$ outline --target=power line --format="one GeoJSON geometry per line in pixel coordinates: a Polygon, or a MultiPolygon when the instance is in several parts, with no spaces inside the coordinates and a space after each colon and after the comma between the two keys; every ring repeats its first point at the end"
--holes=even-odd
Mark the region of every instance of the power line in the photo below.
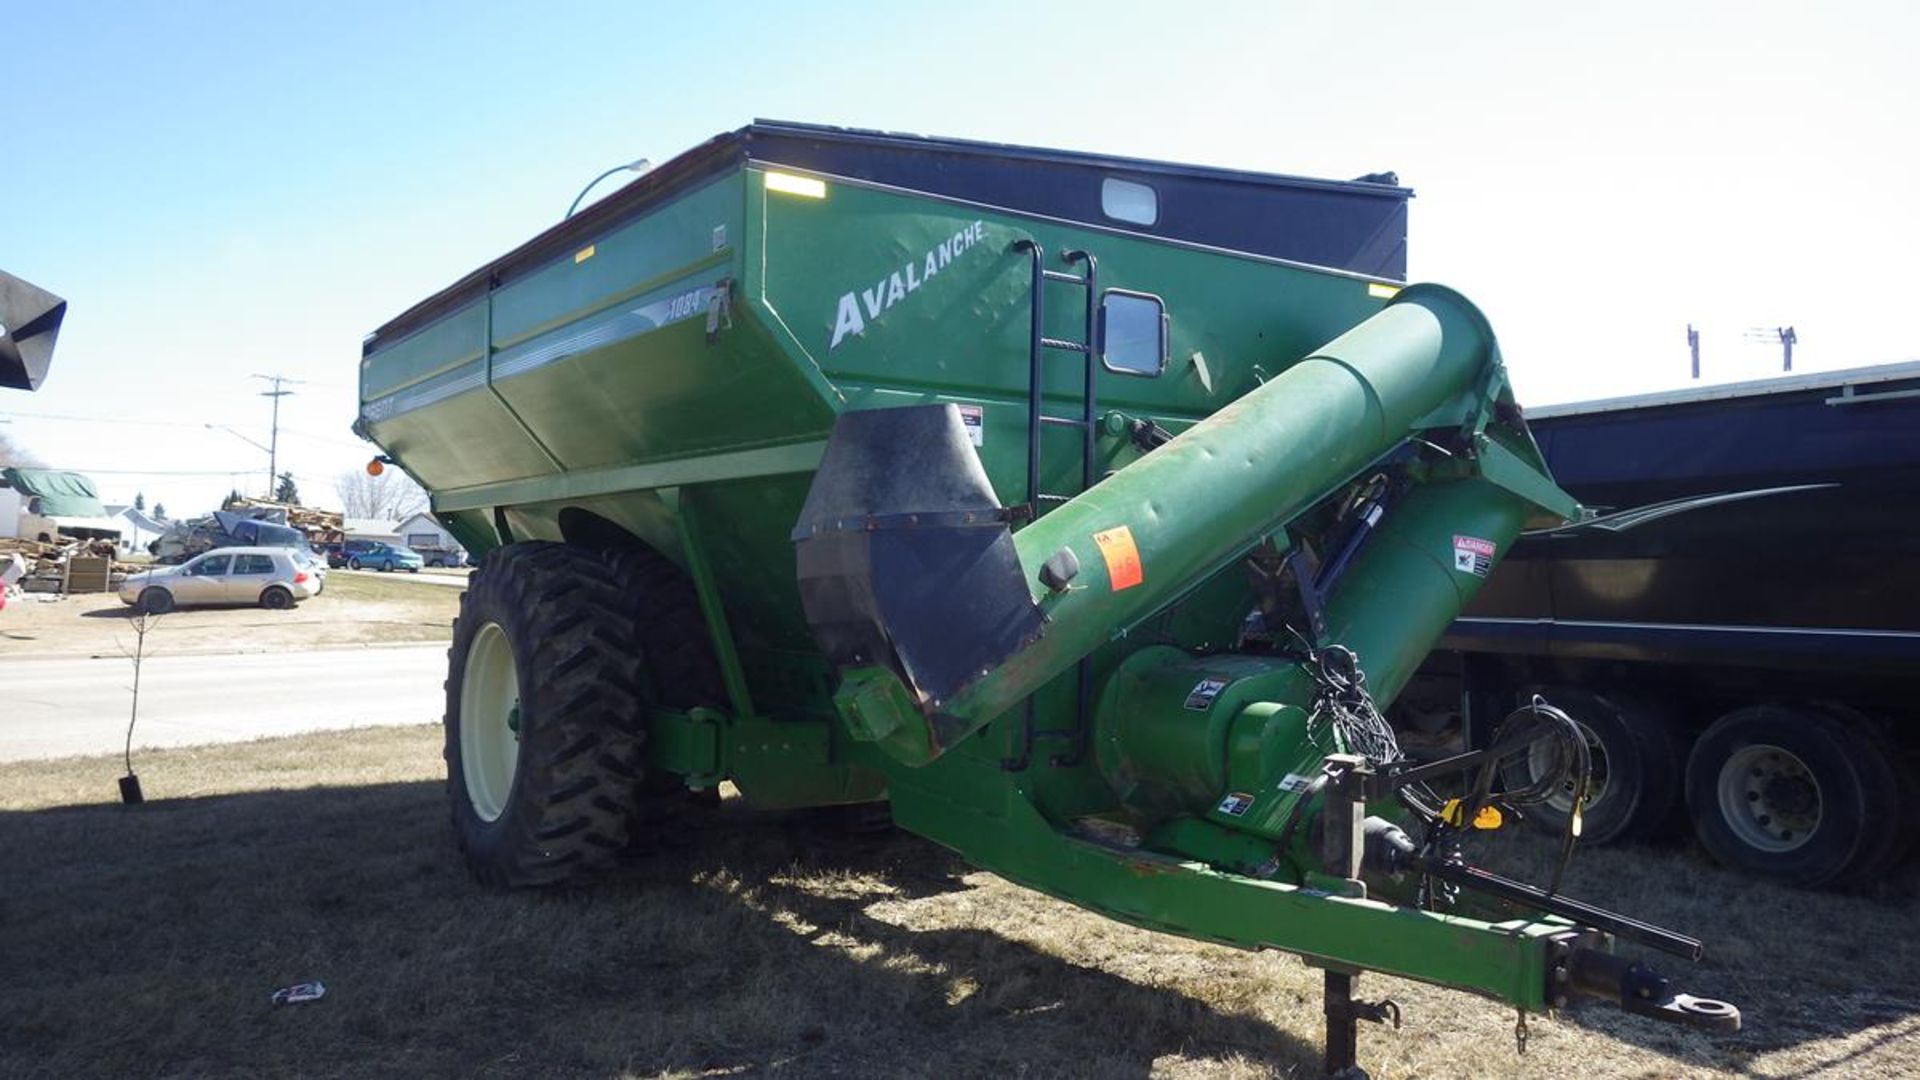
{"type": "MultiPolygon", "coordinates": [[[[37,421],[72,422],[119,427],[131,425],[189,429],[201,429],[212,426],[230,430],[240,430],[227,425],[212,425],[202,422],[107,416],[83,416],[79,415],[12,411],[0,411],[0,416],[37,421]]],[[[281,426],[280,433],[305,440],[358,451],[366,450],[370,444],[363,442],[348,442],[343,438],[335,438],[302,429],[281,426]]]]}
{"type": "Polygon", "coordinates": [[[251,473],[252,469],[220,471],[216,470],[137,470],[64,467],[61,471],[114,476],[169,476],[192,477],[231,477],[244,475],[251,473]]]}
{"type": "Polygon", "coordinates": [[[93,417],[63,414],[11,411],[5,411],[2,415],[19,419],[36,420],[46,420],[102,424],[192,428],[199,428],[201,424],[182,421],[157,420],[141,418],[101,417],[93,417]]]}

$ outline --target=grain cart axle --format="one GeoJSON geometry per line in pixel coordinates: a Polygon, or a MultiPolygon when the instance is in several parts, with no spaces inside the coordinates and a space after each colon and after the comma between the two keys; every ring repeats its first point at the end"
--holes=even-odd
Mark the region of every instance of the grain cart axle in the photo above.
{"type": "Polygon", "coordinates": [[[1425,766],[1408,761],[1380,713],[1522,530],[1579,513],[1544,470],[1480,312],[1442,286],[1403,286],[1406,190],[1382,181],[1318,181],[764,122],[693,149],[418,305],[366,339],[357,429],[431,491],[435,515],[480,560],[455,626],[445,722],[454,831],[475,875],[497,885],[550,885],[648,848],[679,802],[728,782],[754,807],[886,804],[894,822],[1011,879],[1126,923],[1246,948],[1287,950],[1326,970],[1329,1071],[1353,1070],[1358,1020],[1400,1021],[1398,1006],[1355,999],[1354,976],[1369,969],[1475,992],[1531,1014],[1584,998],[1719,1031],[1738,1025],[1732,1007],[1678,993],[1652,970],[1611,958],[1615,938],[1697,957],[1695,941],[1469,864],[1464,843],[1477,828],[1566,784],[1583,790],[1585,742],[1548,701],[1522,710],[1490,751],[1425,766]],[[1525,791],[1496,790],[1494,764],[1547,747],[1560,767],[1525,791]]]}

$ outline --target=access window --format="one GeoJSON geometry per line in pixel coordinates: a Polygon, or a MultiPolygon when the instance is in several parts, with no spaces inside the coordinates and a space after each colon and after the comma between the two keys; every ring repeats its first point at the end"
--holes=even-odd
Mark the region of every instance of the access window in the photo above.
{"type": "Polygon", "coordinates": [[[1102,212],[1108,217],[1119,221],[1146,226],[1156,225],[1158,214],[1157,191],[1147,184],[1110,177],[1103,180],[1101,195],[1102,212]]]}
{"type": "Polygon", "coordinates": [[[1157,376],[1164,370],[1169,350],[1169,329],[1163,301],[1157,296],[1121,290],[1106,290],[1103,294],[1100,311],[1101,361],[1110,370],[1128,375],[1157,376]]]}

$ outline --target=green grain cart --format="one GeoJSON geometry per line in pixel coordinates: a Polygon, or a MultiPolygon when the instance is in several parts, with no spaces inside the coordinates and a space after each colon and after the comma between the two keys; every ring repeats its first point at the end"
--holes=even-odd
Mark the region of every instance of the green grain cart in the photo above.
{"type": "Polygon", "coordinates": [[[1520,710],[1490,752],[1415,765],[1378,716],[1524,526],[1579,512],[1543,469],[1481,313],[1450,289],[1404,283],[1406,192],[1390,174],[1333,182],[791,124],[756,123],[687,152],[404,313],[365,341],[358,430],[430,490],[434,513],[480,561],[454,630],[445,719],[453,825],[475,875],[493,885],[546,885],[606,865],[688,797],[730,781],[750,805],[773,808],[887,802],[894,822],[1013,880],[1129,923],[1213,941],[1293,952],[1326,969],[1329,1072],[1354,1067],[1354,1022],[1394,1012],[1353,998],[1353,976],[1365,968],[1479,992],[1526,1013],[1597,997],[1652,1016],[1725,1031],[1739,1014],[1610,954],[1615,937],[1698,957],[1699,942],[1468,865],[1461,839],[1542,791],[1497,791],[1495,758],[1547,748],[1563,766],[1541,787],[1584,784],[1582,740],[1547,702],[1520,710]]]}

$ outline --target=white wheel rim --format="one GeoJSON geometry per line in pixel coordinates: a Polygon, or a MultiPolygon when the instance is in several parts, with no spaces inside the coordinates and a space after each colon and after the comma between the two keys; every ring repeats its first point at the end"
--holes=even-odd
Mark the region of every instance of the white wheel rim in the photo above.
{"type": "MultiPolygon", "coordinates": [[[[1583,807],[1583,816],[1597,809],[1608,796],[1611,788],[1610,764],[1601,741],[1593,730],[1576,720],[1575,725],[1587,743],[1591,767],[1587,799],[1583,807]]],[[[1527,764],[1529,779],[1536,780],[1570,763],[1562,763],[1558,741],[1543,738],[1535,741],[1528,749],[1527,764]]],[[[1574,780],[1570,777],[1547,798],[1547,805],[1562,815],[1571,814],[1574,780]]]]}
{"type": "Polygon", "coordinates": [[[469,646],[462,680],[459,719],[462,774],[470,803],[478,818],[490,822],[498,819],[507,804],[517,766],[519,744],[518,727],[519,690],[516,667],[509,640],[500,625],[488,622],[477,631],[469,646]]]}
{"type": "Polygon", "coordinates": [[[1740,842],[1760,851],[1778,854],[1794,851],[1809,842],[1821,823],[1824,803],[1819,783],[1806,763],[1791,751],[1772,745],[1754,744],[1733,752],[1721,768],[1716,789],[1722,817],[1740,842]]]}

